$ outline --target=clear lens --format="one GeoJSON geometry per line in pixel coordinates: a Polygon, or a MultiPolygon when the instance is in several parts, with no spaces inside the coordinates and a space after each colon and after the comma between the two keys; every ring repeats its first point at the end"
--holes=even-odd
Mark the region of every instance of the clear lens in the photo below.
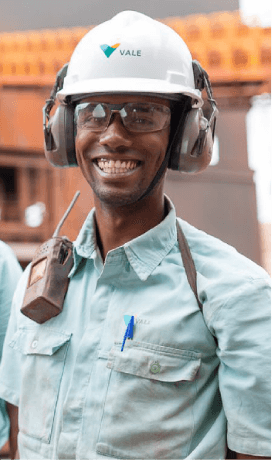
{"type": "Polygon", "coordinates": [[[151,103],[145,103],[141,104],[135,103],[130,103],[126,105],[126,107],[128,113],[128,117],[122,121],[128,130],[135,132],[151,132],[160,130],[166,127],[170,124],[171,113],[169,108],[163,105],[151,103]]]}
{"type": "Polygon", "coordinates": [[[123,123],[126,129],[132,132],[152,132],[161,130],[170,125],[171,113],[169,108],[161,104],[149,103],[128,103],[121,105],[95,102],[89,103],[87,102],[78,104],[75,109],[75,122],[78,128],[83,129],[88,129],[95,132],[101,132],[107,129],[113,112],[119,112],[123,123]]]}
{"type": "Polygon", "coordinates": [[[83,129],[89,129],[93,131],[98,132],[102,131],[106,129],[110,119],[111,113],[106,104],[98,103],[81,103],[76,106],[75,111],[75,120],[78,128],[83,129]]]}

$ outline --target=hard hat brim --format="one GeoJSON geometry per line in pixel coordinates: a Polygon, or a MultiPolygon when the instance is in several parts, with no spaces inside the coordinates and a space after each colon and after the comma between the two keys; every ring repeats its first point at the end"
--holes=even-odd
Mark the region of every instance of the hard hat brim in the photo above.
{"type": "Polygon", "coordinates": [[[90,95],[110,93],[142,93],[165,94],[183,94],[193,98],[193,107],[201,107],[203,104],[203,100],[201,96],[201,92],[198,90],[165,81],[153,79],[133,78],[102,78],[100,79],[96,79],[79,81],[72,84],[64,85],[64,88],[57,93],[57,97],[60,102],[64,102],[67,96],[83,95],[90,94],[90,95]]]}

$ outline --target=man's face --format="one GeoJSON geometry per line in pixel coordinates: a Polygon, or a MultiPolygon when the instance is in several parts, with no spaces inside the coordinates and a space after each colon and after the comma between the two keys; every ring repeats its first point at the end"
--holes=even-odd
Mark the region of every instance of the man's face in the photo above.
{"type": "MultiPolygon", "coordinates": [[[[93,190],[95,195],[101,202],[115,207],[135,203],[145,192],[159,168],[165,156],[169,140],[170,126],[155,132],[131,132],[124,127],[120,114],[118,112],[113,114],[109,125],[104,132],[95,132],[81,125],[77,126],[76,145],[76,155],[78,163],[85,178],[93,190]]],[[[80,102],[100,102],[112,104],[139,103],[155,103],[170,107],[170,102],[157,97],[121,95],[106,95],[87,98],[80,102]]]]}

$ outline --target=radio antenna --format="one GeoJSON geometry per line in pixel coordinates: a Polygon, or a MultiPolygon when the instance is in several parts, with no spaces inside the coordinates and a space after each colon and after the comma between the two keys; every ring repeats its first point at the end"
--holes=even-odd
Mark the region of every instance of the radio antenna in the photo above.
{"type": "Polygon", "coordinates": [[[53,238],[58,236],[60,231],[60,230],[69,214],[73,207],[80,194],[80,191],[77,191],[74,196],[70,204],[62,218],[57,227],[53,235],[53,238]]]}

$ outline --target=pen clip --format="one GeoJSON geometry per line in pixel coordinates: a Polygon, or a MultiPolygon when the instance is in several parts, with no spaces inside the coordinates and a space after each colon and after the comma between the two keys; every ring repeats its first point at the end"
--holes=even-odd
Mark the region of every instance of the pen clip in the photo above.
{"type": "Polygon", "coordinates": [[[127,339],[132,339],[133,337],[134,318],[134,317],[135,316],[131,316],[131,318],[127,326],[124,336],[121,348],[121,352],[123,351],[125,343],[127,339]]]}

